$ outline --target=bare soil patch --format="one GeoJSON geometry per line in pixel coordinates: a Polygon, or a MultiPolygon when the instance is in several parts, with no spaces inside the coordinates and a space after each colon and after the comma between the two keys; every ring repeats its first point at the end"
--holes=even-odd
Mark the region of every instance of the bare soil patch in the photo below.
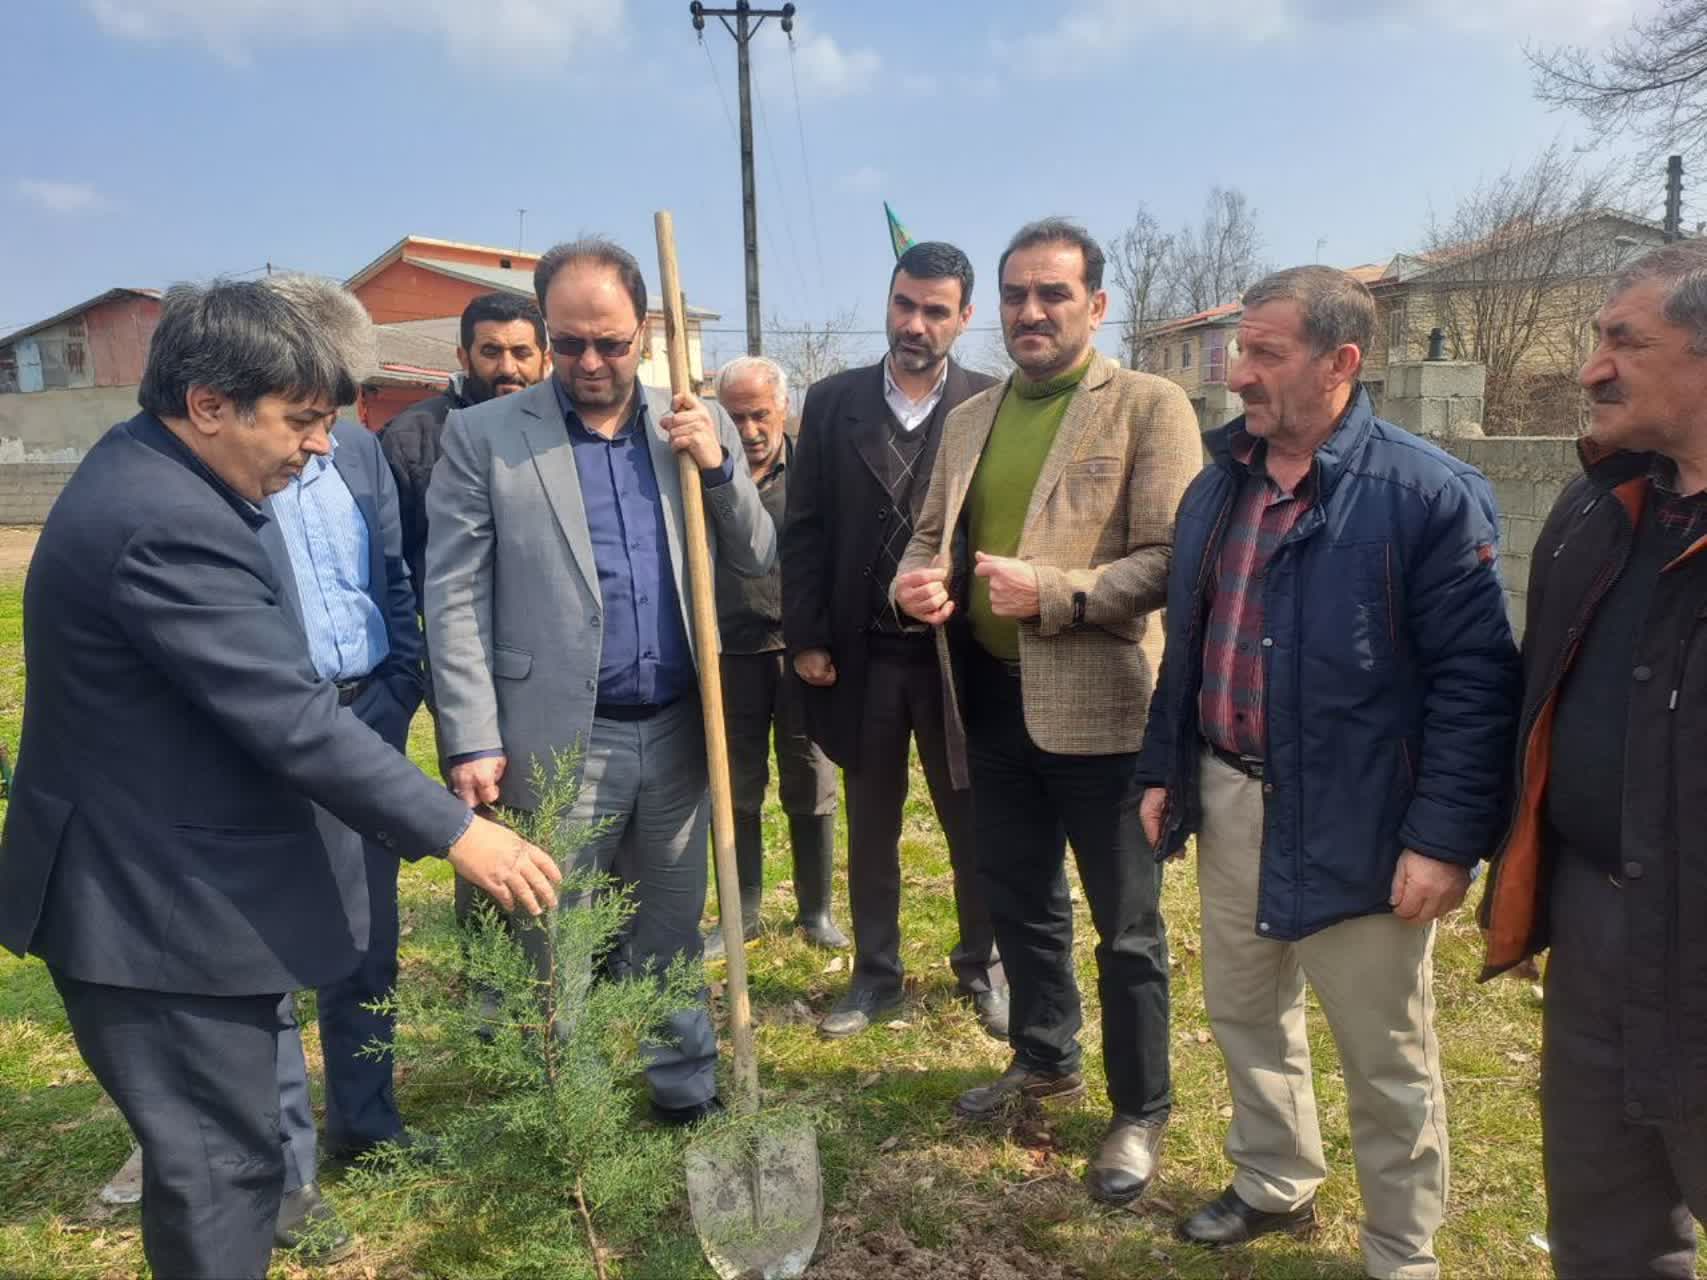
{"type": "Polygon", "coordinates": [[[1009,1242],[981,1244],[961,1240],[949,1251],[920,1248],[913,1243],[899,1226],[892,1226],[836,1248],[810,1267],[811,1280],[1074,1280],[1082,1274],[1009,1242]]]}
{"type": "Polygon", "coordinates": [[[40,532],[39,526],[5,526],[0,528],[0,576],[22,575],[27,569],[34,551],[40,532]]]}

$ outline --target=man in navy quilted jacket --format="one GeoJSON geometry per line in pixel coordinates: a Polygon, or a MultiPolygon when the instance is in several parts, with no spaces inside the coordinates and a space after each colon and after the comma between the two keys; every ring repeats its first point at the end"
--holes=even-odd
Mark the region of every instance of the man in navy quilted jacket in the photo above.
{"type": "Polygon", "coordinates": [[[1231,1186],[1180,1225],[1183,1236],[1202,1245],[1239,1244],[1271,1231],[1303,1232],[1314,1226],[1314,1193],[1326,1175],[1304,1023],[1306,978],[1325,1012],[1343,1063],[1363,1213],[1363,1261],[1370,1277],[1424,1280],[1440,1274],[1432,1243],[1447,1201],[1447,1134],[1432,988],[1433,922],[1462,903],[1475,865],[1499,839],[1520,687],[1518,660],[1495,567],[1496,515],[1488,481],[1472,467],[1377,417],[1358,377],[1377,319],[1368,289],[1341,271],[1302,266],[1271,275],[1248,290],[1227,385],[1243,397],[1246,415],[1205,438],[1212,459],[1178,509],[1167,609],[1168,640],[1140,759],[1144,829],[1161,857],[1197,836],[1206,1007],[1228,1070],[1234,1112],[1225,1147],[1236,1172],[1231,1186]]]}

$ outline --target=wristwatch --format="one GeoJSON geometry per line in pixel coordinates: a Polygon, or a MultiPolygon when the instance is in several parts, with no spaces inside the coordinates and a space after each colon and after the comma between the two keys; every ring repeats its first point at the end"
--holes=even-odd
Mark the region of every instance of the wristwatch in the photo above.
{"type": "Polygon", "coordinates": [[[1087,602],[1087,594],[1082,591],[1075,591],[1072,595],[1072,613],[1071,626],[1076,627],[1083,625],[1085,618],[1087,602]]]}

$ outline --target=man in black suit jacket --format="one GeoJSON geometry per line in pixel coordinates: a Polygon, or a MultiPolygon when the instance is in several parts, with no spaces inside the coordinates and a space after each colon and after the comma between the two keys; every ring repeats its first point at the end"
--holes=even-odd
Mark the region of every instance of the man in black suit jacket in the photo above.
{"type": "Polygon", "coordinates": [[[907,250],[892,273],[886,323],[889,352],[878,364],[833,375],[811,386],[806,396],[782,542],[783,627],[794,670],[806,684],[808,724],[814,740],[844,769],[849,837],[848,880],[857,955],[850,990],[819,1025],[828,1039],[855,1034],[899,1005],[901,996],[899,839],[906,793],[910,737],[916,739],[934,806],[949,846],[961,936],[950,957],[961,992],[973,1003],[987,1032],[1007,1038],[1006,986],[972,855],[969,791],[955,789],[951,779],[937,661],[932,630],[893,610],[887,592],[924,498],[944,420],[951,409],[995,381],[957,366],[948,353],[972,316],[973,270],[965,255],[952,245],[927,241],[907,250]]]}
{"type": "Polygon", "coordinates": [[[84,1060],[124,1115],[144,1148],[143,1248],[157,1276],[260,1277],[267,1267],[283,1179],[275,1066],[282,994],[335,981],[353,971],[366,944],[366,908],[351,909],[340,888],[366,879],[347,848],[322,837],[315,804],[405,858],[444,853],[463,876],[533,912],[554,899],[555,865],[546,854],[477,815],[385,745],[347,709],[333,683],[317,677],[257,532],[267,521],[260,504],[328,447],[336,408],[355,399],[353,347],[368,331],[358,303],[330,284],[310,304],[250,282],[169,291],[138,395],[144,412],[111,430],[83,461],[45,523],[26,582],[24,642],[28,676],[20,754],[0,849],[0,945],[47,961],[84,1060]]]}

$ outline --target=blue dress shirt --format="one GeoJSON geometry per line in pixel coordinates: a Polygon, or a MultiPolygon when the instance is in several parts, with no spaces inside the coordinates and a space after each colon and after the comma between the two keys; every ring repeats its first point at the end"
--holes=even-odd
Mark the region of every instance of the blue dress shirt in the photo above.
{"type": "MultiPolygon", "coordinates": [[[[697,678],[670,556],[665,517],[646,427],[646,396],[637,389],[634,414],[610,440],[586,428],[559,381],[553,380],[572,447],[593,551],[605,621],[598,679],[598,702],[609,705],[666,705],[694,689],[697,678]]],[[[711,487],[733,478],[732,459],[726,454],[722,468],[702,475],[711,487]]]]}
{"type": "Polygon", "coordinates": [[[357,503],[329,455],[312,457],[300,476],[271,498],[273,516],[278,522],[292,566],[312,663],[320,677],[341,682],[365,678],[390,654],[385,617],[371,595],[369,531],[357,503]]]}

